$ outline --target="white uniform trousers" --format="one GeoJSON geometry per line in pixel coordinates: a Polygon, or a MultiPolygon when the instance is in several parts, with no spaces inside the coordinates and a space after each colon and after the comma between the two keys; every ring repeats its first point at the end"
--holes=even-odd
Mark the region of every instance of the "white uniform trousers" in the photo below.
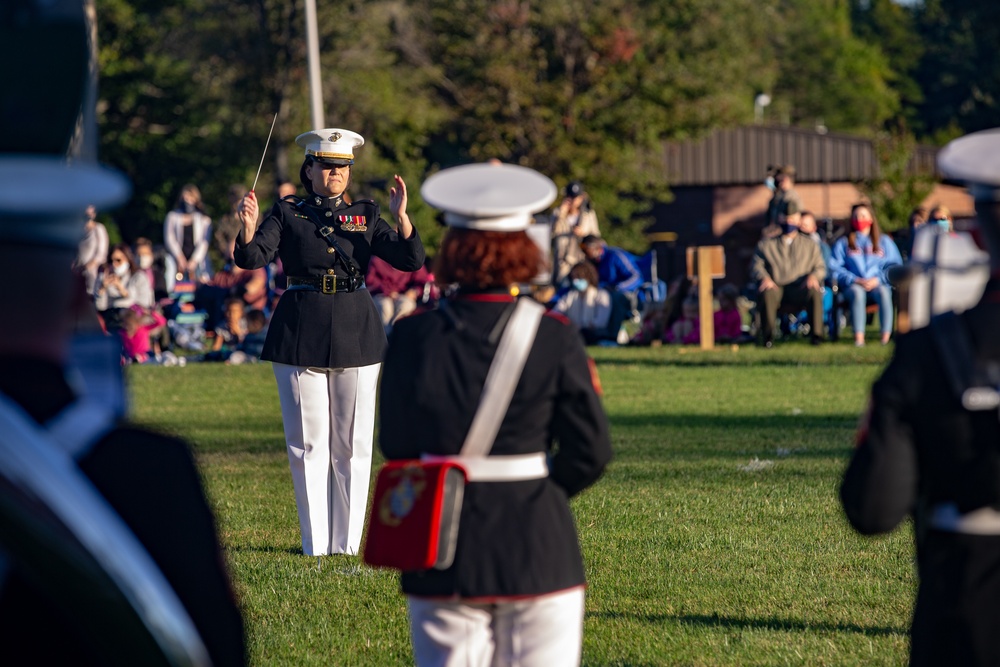
{"type": "Polygon", "coordinates": [[[448,602],[408,595],[412,639],[415,662],[418,667],[576,667],[580,664],[584,613],[584,588],[580,586],[566,591],[511,602],[483,603],[448,602]]]}
{"type": "Polygon", "coordinates": [[[359,553],[369,489],[377,386],[380,363],[358,368],[331,369],[294,366],[272,363],[277,383],[289,460],[299,518],[303,552],[307,555],[354,554],[359,553]]]}

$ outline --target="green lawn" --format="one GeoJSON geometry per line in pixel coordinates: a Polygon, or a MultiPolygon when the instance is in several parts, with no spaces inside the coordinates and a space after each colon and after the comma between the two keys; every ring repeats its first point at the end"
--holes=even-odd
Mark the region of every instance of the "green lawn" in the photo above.
{"type": "MultiPolygon", "coordinates": [[[[603,384],[616,457],[602,481],[573,501],[589,575],[583,663],[589,666],[703,665],[905,665],[908,624],[915,583],[910,529],[875,540],[852,534],[839,509],[837,488],[870,383],[880,372],[891,349],[873,345],[857,350],[847,341],[814,348],[795,340],[766,351],[752,346],[733,350],[592,348],[603,384]]],[[[135,420],[188,437],[195,445],[246,619],[254,665],[403,665],[412,663],[404,602],[393,575],[365,567],[354,557],[302,557],[275,388],[268,364],[252,366],[135,367],[129,370],[135,420]]]]}

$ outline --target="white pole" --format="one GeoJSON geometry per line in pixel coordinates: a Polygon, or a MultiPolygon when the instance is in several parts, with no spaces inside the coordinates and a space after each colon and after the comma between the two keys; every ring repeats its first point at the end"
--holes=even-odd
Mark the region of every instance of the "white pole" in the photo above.
{"type": "Polygon", "coordinates": [[[320,71],[320,60],[318,42],[317,15],[315,0],[304,0],[305,4],[306,31],[307,37],[307,51],[312,129],[321,129],[325,126],[320,71]]]}

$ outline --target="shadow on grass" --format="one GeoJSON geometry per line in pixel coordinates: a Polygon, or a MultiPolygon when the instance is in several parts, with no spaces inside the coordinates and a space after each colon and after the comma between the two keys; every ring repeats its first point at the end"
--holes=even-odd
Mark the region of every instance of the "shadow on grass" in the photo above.
{"type": "Polygon", "coordinates": [[[762,414],[758,415],[746,414],[727,415],[711,414],[652,414],[622,415],[611,412],[609,416],[613,425],[641,428],[649,426],[664,427],[703,428],[715,430],[735,428],[759,430],[775,429],[788,430],[807,430],[823,428],[855,428],[860,420],[860,412],[828,415],[790,414],[786,410],[784,414],[762,414]]]}
{"type": "MultiPolygon", "coordinates": [[[[686,448],[692,440],[698,441],[698,431],[703,431],[710,444],[689,452],[700,455],[744,457],[750,451],[774,456],[776,447],[791,448],[788,453],[796,457],[822,458],[847,456],[853,448],[853,436],[859,420],[859,414],[817,415],[792,414],[752,415],[665,414],[623,415],[611,413],[610,418],[611,432],[642,433],[655,430],[661,443],[643,442],[641,447],[634,448],[639,455],[646,456],[649,445],[670,448],[674,446],[686,448]],[[844,445],[830,446],[833,441],[844,445]]],[[[619,454],[628,455],[627,449],[619,454]]],[[[643,440],[648,435],[640,435],[643,440]]]]}
{"type": "Polygon", "coordinates": [[[225,551],[240,553],[257,553],[286,554],[302,556],[305,554],[301,547],[295,547],[285,548],[274,546],[231,545],[227,545],[225,551]]]}
{"type": "Polygon", "coordinates": [[[696,348],[686,348],[660,355],[653,352],[639,350],[633,352],[627,348],[621,353],[608,352],[601,348],[588,348],[588,354],[594,358],[598,367],[623,367],[636,366],[659,367],[784,367],[829,366],[844,364],[883,366],[888,362],[889,356],[885,350],[865,349],[832,347],[828,350],[793,345],[789,348],[764,351],[758,349],[734,352],[724,349],[702,351],[696,348]]]}
{"type": "Polygon", "coordinates": [[[801,621],[777,618],[736,618],[717,615],[682,614],[678,615],[668,614],[639,614],[616,612],[587,612],[586,617],[594,619],[630,620],[653,624],[674,621],[684,625],[741,630],[745,629],[760,630],[804,632],[846,632],[862,634],[870,637],[887,636],[903,636],[908,634],[908,630],[892,627],[869,627],[851,623],[809,623],[801,621]]]}

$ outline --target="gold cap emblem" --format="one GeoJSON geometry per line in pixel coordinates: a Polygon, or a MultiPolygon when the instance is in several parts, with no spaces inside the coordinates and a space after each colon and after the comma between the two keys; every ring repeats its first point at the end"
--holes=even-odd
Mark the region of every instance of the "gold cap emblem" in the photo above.
{"type": "Polygon", "coordinates": [[[341,139],[342,135],[340,132],[335,132],[330,135],[329,140],[331,142],[337,142],[341,139]]]}

